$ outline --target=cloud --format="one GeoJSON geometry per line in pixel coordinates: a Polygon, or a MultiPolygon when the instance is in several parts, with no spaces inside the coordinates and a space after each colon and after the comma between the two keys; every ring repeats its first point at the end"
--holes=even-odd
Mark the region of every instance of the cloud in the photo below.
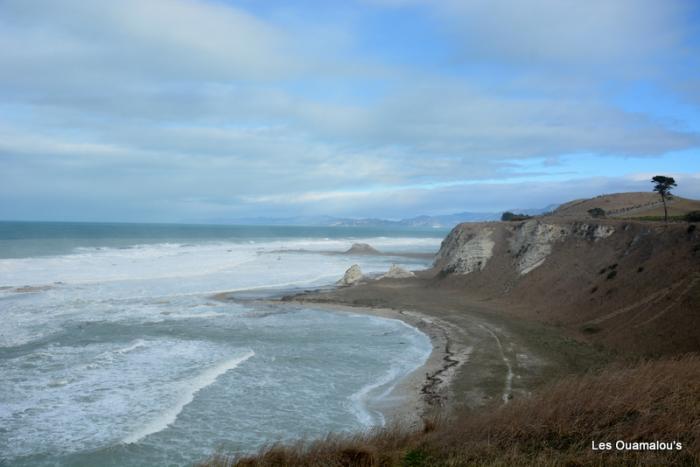
{"type": "Polygon", "coordinates": [[[132,75],[169,81],[203,78],[209,80],[260,79],[292,73],[304,66],[302,62],[292,59],[288,45],[290,41],[283,32],[236,8],[215,3],[192,0],[154,0],[146,2],[131,0],[115,2],[87,2],[72,0],[49,2],[30,0],[9,0],[2,3],[1,9],[3,14],[2,57],[14,67],[3,76],[11,75],[16,79],[22,76],[35,80],[56,80],[63,83],[71,82],[92,88],[104,83],[111,84],[126,76],[132,75]],[[47,76],[36,73],[40,69],[54,66],[55,74],[47,76]]]}
{"type": "Polygon", "coordinates": [[[439,0],[434,2],[422,0],[377,0],[373,3],[396,7],[420,5],[434,11],[439,19],[449,25],[451,33],[459,37],[458,48],[465,59],[477,59],[529,66],[553,65],[570,67],[575,71],[592,67],[605,67],[604,72],[628,71],[629,65],[648,65],[649,58],[660,58],[670,52],[675,53],[691,31],[686,19],[692,10],[690,2],[679,0],[658,1],[652,0],[590,0],[585,2],[574,0],[535,0],[524,2],[516,0],[439,0]]]}
{"type": "MultiPolygon", "coordinates": [[[[552,166],[536,168],[553,173],[560,157],[596,154],[613,159],[628,157],[663,158],[666,152],[700,147],[699,134],[644,111],[633,112],[617,105],[605,87],[609,77],[627,82],[633,74],[658,69],[664,55],[670,60],[687,47],[682,1],[559,2],[538,0],[526,7],[516,1],[378,2],[366,11],[353,2],[344,6],[343,15],[330,16],[296,7],[292,19],[269,5],[244,8],[225,2],[198,0],[128,0],[109,2],[10,0],[0,2],[0,193],[18,207],[25,201],[37,212],[80,212],[80,200],[89,197],[96,213],[100,200],[139,220],[254,214],[276,210],[371,215],[374,208],[388,214],[460,208],[449,196],[468,196],[468,184],[490,181],[481,201],[499,206],[496,190],[509,191],[524,173],[523,162],[547,159],[552,166]],[[407,27],[390,28],[382,14],[389,5],[396,14],[392,19],[414,25],[426,10],[439,31],[428,46],[407,27]],[[409,51],[426,46],[432,66],[392,49],[368,29],[375,26],[409,51]],[[439,42],[453,53],[446,62],[433,48],[439,42]],[[41,199],[62,209],[39,209],[41,199]]],[[[0,217],[11,217],[10,202],[0,206],[0,217]]],[[[576,171],[569,162],[562,170],[576,171]]]]}

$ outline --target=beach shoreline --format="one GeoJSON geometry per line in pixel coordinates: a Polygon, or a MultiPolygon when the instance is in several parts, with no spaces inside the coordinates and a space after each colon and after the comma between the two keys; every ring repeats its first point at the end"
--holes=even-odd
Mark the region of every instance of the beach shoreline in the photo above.
{"type": "MultiPolygon", "coordinates": [[[[423,429],[424,419],[434,414],[447,403],[449,386],[457,368],[465,362],[469,353],[454,352],[456,337],[453,327],[441,320],[419,312],[381,307],[356,306],[340,303],[319,303],[305,300],[299,296],[292,298],[286,296],[281,299],[273,299],[269,298],[246,300],[247,303],[278,306],[303,306],[325,311],[357,314],[397,320],[420,331],[430,339],[431,351],[425,362],[409,373],[401,376],[388,395],[381,400],[373,401],[372,408],[381,412],[387,425],[396,426],[409,429],[423,429]]],[[[235,300],[234,296],[235,292],[215,294],[212,298],[221,301],[235,300]]]]}
{"type": "Polygon", "coordinates": [[[507,304],[480,300],[464,295],[458,288],[435,285],[429,271],[416,271],[417,277],[400,279],[368,279],[351,286],[337,286],[279,294],[273,297],[261,295],[251,297],[240,291],[218,294],[211,298],[242,303],[278,306],[300,306],[323,310],[368,315],[400,320],[424,333],[431,340],[432,350],[425,363],[400,379],[384,402],[371,408],[381,412],[388,424],[410,429],[422,430],[425,421],[449,413],[458,408],[474,409],[488,405],[507,404],[511,399],[527,397],[536,388],[563,375],[582,371],[574,366],[593,367],[603,361],[604,356],[585,345],[561,335],[560,330],[527,320],[515,318],[507,304]]]}
{"type": "Polygon", "coordinates": [[[467,360],[463,356],[452,351],[456,337],[448,324],[422,313],[388,308],[360,307],[338,304],[312,304],[301,301],[294,301],[296,305],[312,306],[322,310],[368,315],[388,319],[399,320],[425,334],[430,340],[432,348],[430,354],[424,363],[409,373],[402,376],[386,398],[375,402],[389,425],[397,425],[403,428],[422,429],[424,420],[434,414],[447,403],[450,383],[456,369],[467,360]]]}
{"type": "Polygon", "coordinates": [[[518,311],[507,303],[481,300],[465,295],[458,287],[435,283],[430,270],[416,272],[416,277],[396,279],[369,279],[352,286],[305,291],[281,297],[279,302],[381,316],[401,320],[425,333],[431,340],[434,349],[428,361],[407,377],[397,390],[411,393],[420,400],[413,407],[418,419],[452,412],[456,408],[476,409],[484,406],[508,403],[511,399],[527,397],[536,388],[567,374],[578,373],[608,362],[609,355],[562,334],[560,329],[515,316],[518,311]]]}

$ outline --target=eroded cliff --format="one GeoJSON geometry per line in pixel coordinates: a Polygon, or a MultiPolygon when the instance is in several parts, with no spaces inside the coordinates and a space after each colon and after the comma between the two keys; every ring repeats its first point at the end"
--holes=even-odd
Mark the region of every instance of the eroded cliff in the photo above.
{"type": "Polygon", "coordinates": [[[565,218],[543,217],[520,222],[465,223],[454,228],[443,242],[435,261],[436,278],[442,287],[453,286],[481,300],[498,301],[517,314],[563,328],[582,337],[622,351],[649,354],[700,350],[700,235],[694,224],[671,224],[610,220],[579,221],[565,218]]]}

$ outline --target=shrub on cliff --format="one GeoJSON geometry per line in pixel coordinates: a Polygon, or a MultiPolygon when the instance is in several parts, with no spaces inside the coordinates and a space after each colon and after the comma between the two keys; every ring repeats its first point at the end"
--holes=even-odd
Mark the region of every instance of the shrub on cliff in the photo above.
{"type": "Polygon", "coordinates": [[[533,217],[525,214],[518,214],[508,211],[507,211],[502,214],[501,219],[503,221],[519,221],[526,220],[531,218],[533,217]]]}
{"type": "Polygon", "coordinates": [[[601,218],[606,216],[606,212],[602,208],[596,207],[597,208],[592,208],[587,211],[591,217],[596,218],[601,218]]]}
{"type": "Polygon", "coordinates": [[[690,222],[700,222],[700,211],[692,211],[687,213],[684,217],[685,221],[690,222]]]}

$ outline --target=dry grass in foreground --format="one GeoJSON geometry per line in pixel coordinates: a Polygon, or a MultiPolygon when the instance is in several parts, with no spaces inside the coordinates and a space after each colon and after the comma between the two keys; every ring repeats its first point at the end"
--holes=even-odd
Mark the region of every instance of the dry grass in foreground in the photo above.
{"type": "Polygon", "coordinates": [[[396,429],[386,429],[354,436],[330,436],[322,440],[286,445],[274,445],[248,457],[235,459],[220,455],[205,462],[204,466],[450,466],[477,465],[504,466],[535,465],[539,466],[584,465],[700,465],[700,356],[694,355],[675,359],[645,362],[629,368],[611,366],[599,373],[567,378],[548,387],[527,399],[515,400],[505,406],[468,413],[463,412],[436,423],[427,423],[425,431],[411,433],[396,429]],[[629,441],[678,441],[684,445],[681,451],[592,451],[592,441],[614,443],[618,440],[629,441]]]}

